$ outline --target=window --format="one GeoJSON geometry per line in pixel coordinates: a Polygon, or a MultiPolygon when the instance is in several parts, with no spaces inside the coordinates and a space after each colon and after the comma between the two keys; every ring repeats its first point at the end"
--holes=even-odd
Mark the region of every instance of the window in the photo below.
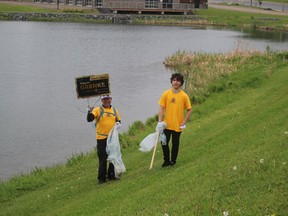
{"type": "Polygon", "coordinates": [[[173,2],[172,0],[163,0],[163,8],[172,8],[173,2]]]}
{"type": "Polygon", "coordinates": [[[82,0],[76,0],[75,4],[76,2],[76,5],[82,5],[82,0]]]}
{"type": "Polygon", "coordinates": [[[159,0],[145,0],[145,8],[159,8],[159,0]]]}
{"type": "Polygon", "coordinates": [[[103,0],[96,0],[96,7],[103,7],[103,0]]]}
{"type": "Polygon", "coordinates": [[[86,2],[86,6],[92,6],[92,0],[87,0],[86,2]]]}

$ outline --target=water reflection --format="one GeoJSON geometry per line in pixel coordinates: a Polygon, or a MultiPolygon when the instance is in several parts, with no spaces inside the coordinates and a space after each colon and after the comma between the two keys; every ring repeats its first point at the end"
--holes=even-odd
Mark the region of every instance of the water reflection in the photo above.
{"type": "MultiPolygon", "coordinates": [[[[262,40],[267,40],[267,41],[283,43],[288,42],[288,32],[267,31],[263,31],[252,29],[242,29],[241,32],[245,33],[241,38],[257,40],[261,39],[262,40]]],[[[286,45],[286,49],[287,48],[287,44],[284,44],[282,45],[286,45]]]]}

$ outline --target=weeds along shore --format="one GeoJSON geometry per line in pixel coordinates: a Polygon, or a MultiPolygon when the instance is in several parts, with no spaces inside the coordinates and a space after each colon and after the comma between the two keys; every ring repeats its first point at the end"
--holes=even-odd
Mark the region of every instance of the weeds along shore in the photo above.
{"type": "MultiPolygon", "coordinates": [[[[283,64],[287,64],[288,59],[288,55],[287,51],[277,52],[272,51],[268,45],[265,52],[247,49],[243,41],[237,41],[233,51],[226,53],[215,54],[199,52],[178,51],[171,55],[166,57],[163,63],[167,69],[184,74],[185,82],[183,87],[188,94],[193,105],[193,112],[192,119],[197,118],[200,112],[199,110],[202,104],[213,95],[229,92],[236,95],[241,93],[241,89],[252,88],[256,88],[261,85],[262,82],[272,76],[274,70],[283,64]]],[[[134,137],[144,131],[148,128],[149,131],[153,131],[153,128],[157,121],[157,115],[148,119],[145,123],[138,121],[134,122],[130,127],[128,131],[121,136],[123,147],[130,146],[135,142],[134,137]]],[[[216,106],[224,107],[226,102],[229,103],[229,99],[228,101],[218,102],[216,106]]],[[[210,107],[210,111],[214,107],[210,107]]]]}

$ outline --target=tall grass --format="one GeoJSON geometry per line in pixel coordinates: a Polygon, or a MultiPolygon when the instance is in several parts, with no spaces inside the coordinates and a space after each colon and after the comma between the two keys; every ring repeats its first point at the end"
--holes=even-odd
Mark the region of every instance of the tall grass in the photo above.
{"type": "MultiPolygon", "coordinates": [[[[275,67],[274,54],[272,55],[268,52],[264,53],[252,50],[248,50],[243,42],[238,41],[235,46],[234,50],[232,52],[221,54],[210,54],[195,52],[194,53],[183,51],[179,51],[165,59],[164,63],[166,67],[182,73],[185,77],[186,81],[184,88],[192,97],[192,103],[202,103],[211,93],[223,91],[228,88],[235,88],[239,83],[229,81],[229,75],[238,71],[247,70],[247,73],[253,69],[253,61],[261,61],[266,62],[263,67],[264,73],[261,72],[261,76],[269,76],[275,67]],[[226,77],[226,79],[222,79],[222,82],[215,82],[215,81],[226,77]]],[[[259,74],[255,74],[256,78],[254,79],[259,79],[259,74]]],[[[256,84],[257,80],[253,80],[254,84],[256,84]]]]}

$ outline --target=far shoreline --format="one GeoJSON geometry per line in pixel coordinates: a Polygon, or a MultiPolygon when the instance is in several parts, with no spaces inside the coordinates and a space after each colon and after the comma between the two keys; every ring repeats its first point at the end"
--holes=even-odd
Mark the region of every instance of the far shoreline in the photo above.
{"type": "Polygon", "coordinates": [[[5,10],[5,6],[0,12],[0,20],[7,21],[34,21],[57,22],[99,23],[104,24],[114,23],[119,24],[148,25],[182,26],[203,27],[208,27],[239,28],[254,29],[266,31],[288,32],[287,17],[282,16],[281,12],[273,12],[273,14],[266,14],[264,9],[258,9],[232,5],[232,6],[209,3],[208,9],[193,10],[193,14],[186,15],[154,14],[126,14],[100,13],[96,8],[70,5],[60,5],[57,11],[57,4],[26,2],[4,1],[0,1],[0,7],[8,4],[11,8],[15,7],[14,11],[10,9],[5,10]]]}

